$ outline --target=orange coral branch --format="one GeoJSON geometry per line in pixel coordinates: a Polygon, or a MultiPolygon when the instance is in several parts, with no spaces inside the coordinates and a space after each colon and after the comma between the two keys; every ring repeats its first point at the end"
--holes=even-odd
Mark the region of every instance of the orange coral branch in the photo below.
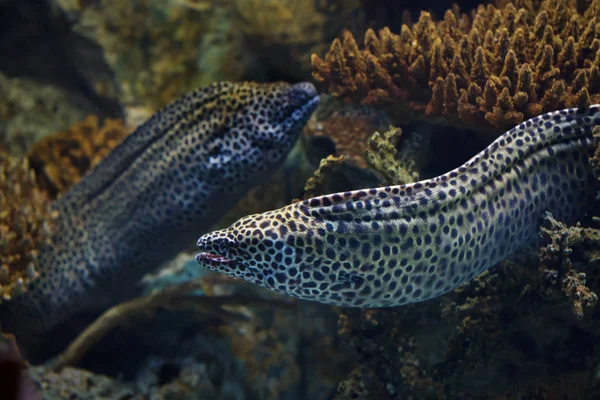
{"type": "Polygon", "coordinates": [[[125,138],[131,130],[123,126],[122,121],[110,119],[104,120],[103,124],[99,124],[97,116],[91,115],[82,121],[75,124],[68,130],[44,138],[34,145],[27,157],[39,183],[41,188],[47,191],[53,199],[59,194],[64,192],[83,177],[85,173],[94,167],[115,147],[125,138]]]}
{"type": "Polygon", "coordinates": [[[365,33],[363,48],[359,47],[351,33],[345,30],[341,39],[335,39],[324,59],[312,54],[313,77],[324,83],[331,95],[366,104],[393,107],[398,111],[419,111],[415,115],[441,116],[453,122],[463,122],[474,128],[500,131],[541,113],[554,109],[586,105],[600,101],[600,18],[600,0],[592,0],[584,12],[578,11],[576,2],[554,0],[535,2],[522,0],[510,3],[498,0],[496,5],[481,6],[469,16],[459,13],[456,8],[446,11],[443,21],[435,22],[429,13],[422,12],[417,23],[411,26],[403,25],[398,35],[385,28],[377,33],[370,29],[365,33]]]}
{"type": "Polygon", "coordinates": [[[0,150],[0,303],[26,290],[29,283],[37,277],[39,272],[36,268],[37,255],[40,247],[50,242],[53,223],[58,214],[51,209],[48,197],[44,191],[39,188],[27,160],[17,160],[0,150]]]}

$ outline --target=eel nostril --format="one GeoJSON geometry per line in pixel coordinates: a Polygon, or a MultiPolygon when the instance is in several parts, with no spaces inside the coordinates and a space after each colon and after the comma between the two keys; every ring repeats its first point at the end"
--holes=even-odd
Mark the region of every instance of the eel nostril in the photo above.
{"type": "Polygon", "coordinates": [[[204,248],[206,246],[207,242],[207,238],[204,236],[203,236],[199,238],[196,244],[197,248],[198,247],[204,248]]]}

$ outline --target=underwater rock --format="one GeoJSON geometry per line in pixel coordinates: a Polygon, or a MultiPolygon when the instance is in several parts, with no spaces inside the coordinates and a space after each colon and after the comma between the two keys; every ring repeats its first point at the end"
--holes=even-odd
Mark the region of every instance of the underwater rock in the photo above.
{"type": "Polygon", "coordinates": [[[125,106],[126,114],[140,107],[153,110],[164,105],[190,88],[224,80],[256,80],[261,81],[284,80],[304,80],[310,77],[310,53],[325,51],[327,45],[344,27],[360,20],[359,1],[343,2],[310,2],[295,0],[267,0],[189,1],[137,0],[124,3],[116,0],[104,0],[96,2],[82,2],[70,0],[52,0],[52,4],[72,25],[73,37],[69,39],[69,50],[73,58],[73,63],[97,94],[118,101],[125,106]],[[111,74],[86,70],[92,59],[92,64],[104,64],[111,74]]]}
{"type": "Polygon", "coordinates": [[[75,41],[80,45],[70,49],[75,55],[75,64],[80,60],[79,69],[86,69],[85,59],[92,58],[104,61],[115,76],[108,82],[105,76],[88,76],[87,80],[94,83],[97,93],[117,100],[127,106],[143,106],[153,110],[164,105],[191,87],[199,86],[198,77],[198,62],[202,45],[202,37],[207,28],[207,15],[205,11],[187,7],[179,2],[166,2],[158,0],[139,0],[127,2],[104,0],[97,2],[80,2],[68,0],[54,0],[55,7],[61,10],[70,21],[74,33],[86,39],[86,41],[75,41]]]}
{"type": "Polygon", "coordinates": [[[40,189],[45,190],[49,195],[51,199],[55,199],[58,195],[65,192],[82,178],[87,172],[93,168],[115,147],[123,140],[132,129],[126,128],[120,120],[106,119],[100,124],[97,116],[91,115],[83,120],[74,124],[67,130],[47,136],[33,145],[27,156],[31,168],[35,173],[40,189]]]}
{"type": "MultiPolygon", "coordinates": [[[[336,338],[336,315],[327,307],[311,304],[300,304],[294,308],[231,306],[218,310],[198,307],[197,309],[156,311],[151,318],[120,326],[91,349],[82,360],[79,368],[66,367],[60,371],[53,371],[51,366],[33,367],[29,374],[40,390],[57,398],[98,398],[85,397],[87,393],[112,399],[129,394],[126,398],[189,399],[256,399],[327,400],[345,369],[343,363],[345,359],[336,338]]],[[[233,280],[206,276],[205,292],[210,296],[251,294],[260,292],[275,299],[277,295],[262,292],[251,285],[233,280]]]]}
{"type": "Polygon", "coordinates": [[[247,44],[266,66],[267,70],[279,79],[308,79],[310,75],[310,57],[312,53],[322,53],[328,44],[345,27],[356,25],[362,23],[362,14],[358,12],[360,7],[359,0],[343,1],[339,0],[317,1],[293,0],[231,0],[232,22],[247,44]]]}
{"type": "Polygon", "coordinates": [[[15,156],[21,155],[27,152],[33,143],[50,134],[66,129],[74,123],[84,118],[93,107],[90,102],[81,97],[49,84],[42,84],[26,78],[10,78],[0,72],[0,146],[15,156]]]}
{"type": "Polygon", "coordinates": [[[304,138],[311,153],[311,148],[320,145],[320,139],[326,139],[331,140],[334,147],[333,151],[337,154],[347,157],[349,163],[359,168],[367,168],[368,166],[363,156],[364,151],[368,148],[368,141],[371,135],[377,130],[384,130],[389,123],[386,114],[371,107],[344,104],[328,96],[322,96],[322,103],[311,119],[304,133],[304,138]]]}
{"type": "Polygon", "coordinates": [[[133,388],[119,382],[110,377],[92,373],[88,371],[71,368],[67,368],[58,373],[51,371],[49,368],[42,366],[32,368],[28,371],[28,375],[38,389],[44,393],[44,399],[53,400],[63,399],[67,398],[80,400],[105,399],[131,399],[135,392],[133,388]]]}
{"type": "MultiPolygon", "coordinates": [[[[144,292],[147,294],[163,290],[169,286],[191,281],[201,278],[211,271],[204,269],[199,269],[195,260],[195,254],[185,252],[181,252],[180,254],[160,268],[158,271],[149,273],[142,278],[141,282],[144,286],[144,292]]],[[[205,294],[201,291],[196,291],[198,295],[205,294]]]]}
{"type": "Polygon", "coordinates": [[[224,80],[301,80],[310,77],[309,59],[312,52],[321,52],[353,15],[358,3],[340,4],[335,13],[327,13],[317,7],[318,3],[293,0],[271,0],[189,1],[137,0],[125,3],[114,0],[104,0],[96,2],[80,2],[69,0],[53,0],[53,4],[72,23],[74,35],[71,51],[74,55],[74,64],[83,71],[90,59],[105,63],[114,76],[88,74],[86,78],[100,95],[115,99],[125,106],[126,112],[139,107],[153,110],[164,105],[190,88],[224,80]]]}
{"type": "Polygon", "coordinates": [[[327,168],[325,172],[327,176],[326,185],[320,185],[319,192],[311,190],[312,195],[317,195],[339,191],[347,190],[351,188],[376,186],[381,181],[381,177],[374,171],[369,169],[363,155],[368,146],[369,137],[377,130],[386,127],[387,119],[386,114],[368,107],[342,104],[329,96],[322,96],[322,103],[309,120],[301,138],[302,149],[305,154],[307,163],[312,166],[312,171],[318,171],[322,162],[329,156],[344,157],[337,161],[338,166],[334,169],[327,168]]]}

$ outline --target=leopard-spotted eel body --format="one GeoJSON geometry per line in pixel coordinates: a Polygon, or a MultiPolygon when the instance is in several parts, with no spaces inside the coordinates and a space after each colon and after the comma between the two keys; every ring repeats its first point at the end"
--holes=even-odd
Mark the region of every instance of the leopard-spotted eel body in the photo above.
{"type": "Polygon", "coordinates": [[[536,241],[541,216],[546,210],[562,221],[574,221],[583,216],[595,198],[595,178],[587,156],[593,145],[592,128],[600,123],[600,111],[597,105],[584,110],[568,109],[545,114],[527,121],[505,133],[484,150],[463,165],[441,176],[412,184],[353,191],[316,197],[272,211],[242,218],[227,229],[206,234],[197,241],[201,252],[196,258],[201,265],[298,298],[349,307],[386,307],[403,305],[437,297],[468,281],[525,245],[536,241]]]}
{"type": "Polygon", "coordinates": [[[282,163],[320,99],[311,83],[290,84],[284,83],[265,84],[220,82],[192,91],[159,111],[129,136],[80,182],[54,204],[60,215],[51,245],[40,249],[38,269],[40,276],[25,293],[3,303],[0,307],[0,322],[5,332],[16,333],[20,340],[47,330],[80,310],[99,302],[111,305],[135,291],[135,283],[142,275],[170,258],[194,241],[198,229],[206,230],[237,202],[252,186],[258,183],[282,163]]]}

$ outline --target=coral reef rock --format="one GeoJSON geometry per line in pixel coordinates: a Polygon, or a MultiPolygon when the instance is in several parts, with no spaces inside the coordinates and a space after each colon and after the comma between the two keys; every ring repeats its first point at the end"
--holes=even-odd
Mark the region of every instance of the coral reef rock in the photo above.
{"type": "Polygon", "coordinates": [[[84,118],[87,112],[94,108],[85,100],[75,96],[58,87],[39,83],[25,78],[12,78],[0,73],[0,148],[4,148],[14,155],[20,155],[25,153],[33,143],[48,135],[67,128],[72,124],[84,118]]]}
{"type": "Polygon", "coordinates": [[[139,0],[131,1],[105,0],[90,2],[67,0],[54,0],[55,7],[63,12],[72,25],[73,33],[86,40],[72,40],[79,45],[72,48],[74,61],[80,71],[86,69],[90,59],[106,63],[115,77],[93,74],[86,77],[98,95],[114,99],[127,106],[143,106],[153,110],[164,105],[189,88],[199,86],[199,61],[201,54],[203,36],[208,26],[207,11],[203,8],[186,6],[185,2],[167,2],[160,0],[139,0]]]}
{"type": "MultiPolygon", "coordinates": [[[[89,350],[77,368],[68,367],[56,372],[48,366],[37,366],[29,370],[29,376],[39,390],[49,398],[89,399],[93,398],[170,399],[255,399],[325,400],[329,398],[342,373],[346,373],[343,363],[345,359],[336,340],[336,326],[335,315],[330,308],[317,304],[298,304],[292,308],[232,306],[216,310],[198,303],[196,309],[178,310],[158,310],[149,318],[122,325],[89,350]]],[[[262,293],[276,301],[276,295],[235,280],[206,276],[204,291],[211,296],[262,293]]]]}

